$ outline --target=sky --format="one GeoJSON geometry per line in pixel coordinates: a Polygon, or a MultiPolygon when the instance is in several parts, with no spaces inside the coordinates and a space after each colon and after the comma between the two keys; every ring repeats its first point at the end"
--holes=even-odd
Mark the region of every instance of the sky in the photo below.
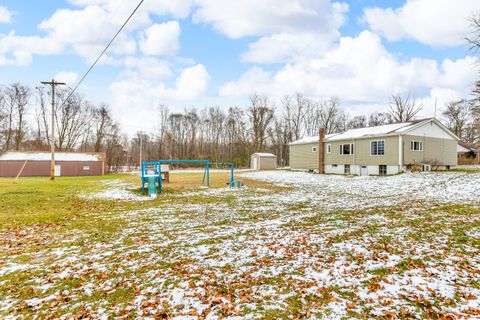
{"type": "MultiPolygon", "coordinates": [[[[115,117],[127,133],[152,130],[158,118],[156,111],[160,104],[168,105],[173,112],[180,112],[187,108],[247,106],[249,96],[255,93],[267,95],[275,102],[287,94],[301,93],[310,98],[321,100],[337,95],[343,108],[354,115],[367,114],[374,111],[386,111],[391,94],[414,95],[423,105],[422,117],[434,116],[436,103],[438,115],[448,102],[469,97],[471,88],[479,73],[478,58],[464,39],[473,33],[468,21],[474,13],[480,13],[480,0],[354,0],[344,1],[316,0],[248,0],[236,1],[214,0],[146,0],[104,57],[79,88],[79,92],[92,102],[109,104],[115,117]]],[[[42,81],[54,78],[73,87],[137,5],[138,0],[52,0],[46,1],[0,0],[0,84],[19,82],[35,87],[42,81]]]]}

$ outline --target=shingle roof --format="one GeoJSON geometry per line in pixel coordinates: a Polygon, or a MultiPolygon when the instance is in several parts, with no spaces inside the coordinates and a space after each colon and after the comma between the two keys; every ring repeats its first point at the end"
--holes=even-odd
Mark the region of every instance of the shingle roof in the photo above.
{"type": "MultiPolygon", "coordinates": [[[[432,118],[427,119],[417,120],[408,122],[392,124],[363,128],[355,129],[351,129],[344,132],[343,133],[331,134],[325,136],[325,141],[331,141],[346,140],[357,139],[367,137],[381,136],[399,134],[404,132],[410,129],[414,126],[422,122],[429,122],[432,118]]],[[[305,144],[313,143],[319,141],[319,135],[315,136],[305,137],[299,140],[290,143],[290,145],[305,144]]]]}
{"type": "MultiPolygon", "coordinates": [[[[319,136],[317,135],[315,136],[308,136],[290,143],[289,145],[294,145],[307,144],[314,143],[319,141],[319,136]]],[[[329,139],[338,134],[329,134],[325,136],[325,139],[329,139]]]]}

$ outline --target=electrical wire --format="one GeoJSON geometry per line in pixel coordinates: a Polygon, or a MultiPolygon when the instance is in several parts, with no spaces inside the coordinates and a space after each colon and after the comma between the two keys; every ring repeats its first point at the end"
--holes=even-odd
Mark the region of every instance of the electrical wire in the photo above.
{"type": "Polygon", "coordinates": [[[78,88],[88,75],[93,69],[109,48],[131,19],[138,10],[144,1],[145,0],[141,0],[133,11],[125,21],[117,32],[104,49],[96,59],[87,71],[76,85],[71,91],[70,93],[64,101],[61,107],[65,104],[65,102],[69,100],[78,88]]]}

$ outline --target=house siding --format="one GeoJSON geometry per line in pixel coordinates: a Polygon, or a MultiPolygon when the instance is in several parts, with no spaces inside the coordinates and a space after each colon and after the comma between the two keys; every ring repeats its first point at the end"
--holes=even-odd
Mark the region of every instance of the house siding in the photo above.
{"type": "Polygon", "coordinates": [[[340,165],[348,164],[353,165],[388,165],[393,166],[398,165],[399,153],[398,140],[399,136],[393,136],[389,137],[381,137],[352,140],[348,140],[329,142],[325,142],[325,145],[331,144],[331,153],[325,153],[325,163],[329,165],[335,164],[340,165]],[[381,140],[385,141],[385,155],[381,156],[372,156],[370,153],[370,145],[371,141],[376,141],[381,140]],[[340,144],[354,143],[354,155],[340,155],[340,144]]]}
{"type": "Polygon", "coordinates": [[[440,165],[457,166],[457,140],[451,139],[434,138],[422,136],[405,135],[403,138],[403,161],[405,165],[411,164],[434,163],[440,165]],[[411,141],[423,141],[423,151],[412,151],[410,148],[411,141]]]}
{"type": "MultiPolygon", "coordinates": [[[[408,164],[419,164],[426,163],[441,166],[457,166],[457,138],[436,120],[430,120],[417,126],[413,126],[411,130],[404,130],[396,134],[387,133],[377,136],[368,137],[364,135],[355,139],[346,139],[347,135],[341,140],[324,142],[325,158],[325,173],[341,174],[345,173],[345,165],[349,165],[351,174],[363,174],[374,175],[379,174],[379,165],[386,165],[386,174],[395,174],[405,170],[408,164]],[[371,141],[383,140],[385,144],[385,155],[371,155],[371,141]],[[340,155],[340,144],[354,144],[354,155],[340,155]],[[423,141],[423,151],[410,151],[410,141],[423,141]],[[365,167],[362,173],[362,166],[365,167]],[[331,152],[327,153],[329,148],[331,152]]],[[[294,144],[290,146],[290,163],[292,169],[317,170],[319,161],[317,152],[312,152],[312,147],[319,145],[315,142],[298,145],[294,144]]]]}
{"type": "MultiPolygon", "coordinates": [[[[0,177],[16,177],[20,171],[24,164],[25,166],[20,177],[46,176],[50,176],[51,172],[51,165],[50,161],[29,161],[25,164],[25,161],[19,160],[5,160],[0,162],[0,177]]],[[[61,170],[61,176],[88,176],[103,175],[103,161],[55,161],[55,164],[60,166],[61,170]],[[84,170],[84,167],[89,167],[89,170],[84,170]]]]}
{"type": "Polygon", "coordinates": [[[318,142],[314,143],[297,145],[290,145],[289,159],[290,167],[293,170],[318,170],[319,166],[318,146],[318,142]],[[312,152],[312,147],[317,147],[317,152],[312,152]]]}

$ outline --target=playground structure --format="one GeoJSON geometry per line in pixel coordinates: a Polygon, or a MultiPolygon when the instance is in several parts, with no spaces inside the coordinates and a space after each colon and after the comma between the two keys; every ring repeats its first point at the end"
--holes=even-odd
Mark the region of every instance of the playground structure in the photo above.
{"type": "MultiPolygon", "coordinates": [[[[235,188],[234,171],[234,162],[211,162],[208,160],[161,160],[153,162],[143,162],[141,168],[142,194],[145,194],[145,184],[148,184],[148,195],[152,196],[163,192],[163,180],[165,179],[169,183],[169,167],[166,165],[175,164],[204,164],[204,171],[202,183],[204,185],[210,186],[210,166],[212,165],[226,167],[230,167],[230,180],[228,184],[231,188],[235,188]],[[166,168],[168,172],[165,171],[166,168]],[[164,178],[162,178],[162,174],[164,178]]],[[[237,186],[241,187],[241,182],[237,181],[237,186]]]]}

